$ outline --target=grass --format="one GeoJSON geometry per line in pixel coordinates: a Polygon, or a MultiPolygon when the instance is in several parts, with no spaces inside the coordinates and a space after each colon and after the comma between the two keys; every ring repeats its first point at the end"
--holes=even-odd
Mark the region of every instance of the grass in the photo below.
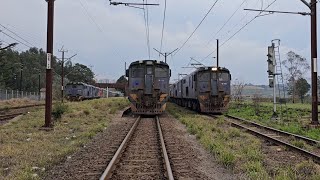
{"type": "MultiPolygon", "coordinates": [[[[301,164],[288,164],[283,167],[265,167],[264,159],[266,158],[261,149],[262,145],[259,139],[238,129],[232,127],[226,122],[222,116],[215,120],[185,109],[171,103],[168,103],[167,111],[185,125],[189,133],[195,135],[202,146],[215,156],[219,162],[221,164],[227,168],[232,170],[236,173],[244,173],[250,179],[277,179],[281,180],[288,179],[315,179],[320,178],[320,176],[316,173],[320,171],[314,168],[317,166],[312,162],[307,163],[302,161],[301,164]],[[312,166],[311,172],[303,172],[304,166],[312,166]]],[[[301,142],[297,142],[298,145],[301,142]]]]}
{"type": "Polygon", "coordinates": [[[128,101],[123,98],[112,98],[108,99],[102,99],[71,103],[67,103],[68,109],[62,116],[60,120],[55,122],[54,131],[42,131],[38,129],[44,124],[44,109],[38,110],[24,116],[19,120],[0,126],[0,179],[40,179],[45,174],[45,170],[65,159],[71,154],[77,150],[85,144],[98,133],[108,126],[113,114],[118,110],[122,109],[128,106],[128,101]]]}
{"type": "MultiPolygon", "coordinates": [[[[309,117],[310,117],[310,105],[304,104],[288,104],[288,108],[287,112],[288,118],[283,118],[283,120],[272,120],[270,119],[272,115],[273,109],[273,105],[270,103],[262,103],[259,110],[259,114],[257,114],[254,108],[251,103],[247,103],[242,105],[238,106],[234,104],[231,105],[228,111],[228,114],[254,121],[259,123],[265,125],[288,132],[308,137],[316,140],[320,140],[320,129],[313,129],[308,127],[311,121],[309,117]]],[[[285,116],[285,110],[283,107],[283,113],[285,116]]]]}
{"type": "Polygon", "coordinates": [[[24,98],[26,99],[12,99],[8,100],[0,101],[0,109],[8,109],[12,107],[17,107],[29,105],[40,104],[44,104],[44,101],[37,101],[28,99],[24,98]]]}

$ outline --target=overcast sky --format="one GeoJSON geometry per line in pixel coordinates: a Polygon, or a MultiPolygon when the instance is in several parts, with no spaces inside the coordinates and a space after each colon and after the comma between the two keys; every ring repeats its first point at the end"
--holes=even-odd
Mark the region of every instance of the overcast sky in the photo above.
{"type": "MultiPolygon", "coordinates": [[[[291,50],[305,57],[310,61],[310,20],[309,16],[277,14],[260,17],[256,19],[227,42],[229,38],[249,21],[256,16],[258,12],[251,12],[243,11],[243,8],[253,8],[258,9],[265,8],[274,0],[218,0],[217,4],[185,46],[176,55],[168,57],[168,62],[172,70],[172,81],[177,78],[177,73],[190,73],[192,69],[180,68],[187,66],[191,56],[207,65],[215,65],[214,53],[209,58],[203,59],[217,48],[215,39],[219,38],[221,44],[225,43],[220,49],[220,65],[230,69],[234,79],[239,79],[247,83],[260,84],[267,84],[267,48],[271,43],[271,39],[281,39],[281,56],[282,60],[286,58],[285,54],[291,50]],[[242,3],[241,7],[225,26],[221,29],[223,25],[242,3]],[[208,44],[210,38],[215,40],[208,44]]],[[[92,67],[98,78],[116,79],[124,74],[124,62],[130,63],[134,61],[149,58],[147,48],[146,31],[143,10],[122,6],[110,6],[108,0],[55,0],[54,55],[60,57],[58,50],[63,46],[70,51],[65,56],[71,56],[77,52],[78,56],[72,62],[79,62],[92,67]]],[[[47,4],[45,0],[0,0],[0,23],[9,28],[36,47],[46,49],[46,34],[47,4]]],[[[167,8],[162,51],[169,52],[180,47],[194,30],[216,0],[167,0],[167,8]]],[[[159,3],[160,6],[149,7],[149,26],[151,59],[159,59],[163,60],[153,48],[160,49],[160,45],[164,4],[164,0],[149,0],[148,3],[159,3]]],[[[277,0],[268,10],[276,10],[307,12],[310,10],[299,0],[277,0]]],[[[0,40],[10,43],[15,41],[0,32],[0,40]]],[[[26,46],[19,44],[17,50],[26,50],[26,46]]],[[[127,0],[124,2],[143,2],[135,0],[127,0]]],[[[10,32],[0,27],[0,29],[9,34],[10,32]]]]}

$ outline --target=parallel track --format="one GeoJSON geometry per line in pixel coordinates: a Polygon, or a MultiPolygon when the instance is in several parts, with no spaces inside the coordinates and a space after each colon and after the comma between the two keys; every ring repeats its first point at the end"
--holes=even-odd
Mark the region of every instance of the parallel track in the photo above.
{"type": "Polygon", "coordinates": [[[153,119],[145,119],[138,117],[134,124],[126,136],[112,159],[108,165],[106,169],[100,178],[100,180],[109,179],[133,179],[131,178],[140,179],[166,179],[173,180],[172,172],[163,137],[159,118],[157,116],[153,119]]]}
{"type": "MultiPolygon", "coordinates": [[[[313,140],[309,138],[294,134],[286,132],[269,127],[261,125],[257,123],[246,120],[240,118],[227,115],[225,116],[228,118],[224,119],[231,124],[233,126],[243,129],[256,136],[258,136],[262,138],[272,142],[276,144],[285,146],[292,150],[302,154],[303,155],[314,160],[316,163],[320,163],[320,157],[318,153],[314,153],[298,147],[293,145],[289,142],[283,139],[290,137],[294,137],[295,139],[302,140],[309,144],[314,145],[319,144],[319,141],[313,140]]],[[[216,116],[208,115],[211,117],[215,117],[216,116]]]]}
{"type": "Polygon", "coordinates": [[[0,115],[0,121],[4,121],[12,119],[20,115],[25,114],[23,113],[14,113],[14,114],[0,115]]]}
{"type": "Polygon", "coordinates": [[[45,104],[36,104],[34,105],[19,106],[6,108],[2,108],[1,107],[0,112],[3,111],[14,110],[19,109],[23,109],[32,107],[45,106],[45,104]]]}

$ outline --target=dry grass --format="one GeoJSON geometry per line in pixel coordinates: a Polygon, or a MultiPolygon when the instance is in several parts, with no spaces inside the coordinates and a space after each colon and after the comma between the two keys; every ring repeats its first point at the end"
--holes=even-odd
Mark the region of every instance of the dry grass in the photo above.
{"type": "Polygon", "coordinates": [[[44,104],[44,101],[37,101],[24,98],[25,99],[13,99],[2,101],[0,101],[0,109],[3,109],[13,107],[18,107],[28,105],[40,104],[44,104]]]}
{"type": "Polygon", "coordinates": [[[320,177],[317,173],[320,171],[314,167],[318,167],[313,163],[311,164],[312,168],[304,167],[310,164],[304,162],[296,165],[292,164],[288,164],[287,167],[280,167],[276,170],[276,174],[269,172],[267,167],[265,167],[264,159],[266,158],[261,148],[262,146],[260,139],[253,136],[238,129],[232,127],[226,122],[225,122],[223,117],[216,119],[209,118],[206,116],[200,115],[196,113],[177,106],[169,102],[167,110],[171,114],[185,125],[190,133],[195,135],[204,147],[217,158],[217,160],[227,168],[231,169],[236,173],[243,173],[247,175],[249,179],[316,179],[320,177]]]}
{"type": "Polygon", "coordinates": [[[117,98],[113,99],[103,99],[80,102],[72,103],[66,103],[68,107],[68,111],[63,115],[61,120],[55,123],[54,130],[48,132],[38,130],[44,123],[44,110],[42,109],[31,113],[21,118],[20,120],[14,121],[0,127],[0,179],[41,179],[42,176],[49,167],[61,161],[81,147],[98,133],[107,127],[112,117],[110,113],[110,104],[113,109],[119,110],[128,106],[128,101],[123,98],[117,98]]]}

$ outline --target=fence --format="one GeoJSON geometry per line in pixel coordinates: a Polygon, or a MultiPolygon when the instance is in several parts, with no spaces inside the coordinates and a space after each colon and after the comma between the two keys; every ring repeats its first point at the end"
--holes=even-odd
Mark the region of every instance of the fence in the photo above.
{"type": "Polygon", "coordinates": [[[0,89],[0,100],[6,100],[13,99],[17,98],[15,99],[20,99],[25,98],[33,100],[39,100],[39,92],[29,92],[14,90],[8,90],[0,89]]]}

